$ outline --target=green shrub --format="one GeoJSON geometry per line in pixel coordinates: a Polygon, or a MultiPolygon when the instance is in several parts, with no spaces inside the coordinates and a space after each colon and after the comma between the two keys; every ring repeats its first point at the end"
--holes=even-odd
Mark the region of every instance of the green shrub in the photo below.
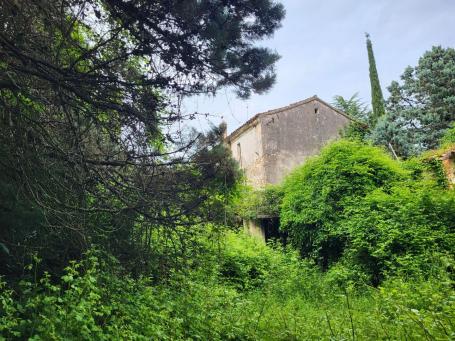
{"type": "Polygon", "coordinates": [[[228,233],[226,237],[226,243],[223,254],[221,255],[220,270],[220,274],[227,282],[232,284],[238,289],[243,290],[261,286],[265,278],[268,274],[272,265],[272,259],[273,255],[267,247],[260,241],[244,235],[240,237],[232,233],[228,233]]]}
{"type": "Polygon", "coordinates": [[[412,186],[397,185],[388,190],[378,189],[370,193],[345,210],[343,218],[339,225],[340,234],[343,234],[347,242],[343,254],[343,262],[359,269],[368,276],[374,285],[378,285],[386,275],[399,275],[405,278],[410,276],[427,277],[439,271],[438,258],[448,254],[453,255],[453,248],[455,244],[455,235],[453,229],[453,223],[455,219],[455,197],[454,192],[435,189],[433,183],[420,182],[412,186]]]}
{"type": "Polygon", "coordinates": [[[341,281],[357,278],[359,283],[367,282],[376,286],[389,275],[399,273],[404,276],[430,276],[439,257],[453,257],[455,241],[453,226],[455,219],[455,196],[453,191],[447,191],[438,182],[438,175],[427,176],[432,170],[417,160],[401,163],[392,159],[381,149],[349,141],[340,141],[327,146],[318,157],[314,158],[292,173],[285,181],[281,216],[282,228],[289,231],[291,242],[300,250],[302,255],[314,259],[326,270],[338,263],[330,273],[336,283],[338,276],[341,281]]]}
{"type": "Polygon", "coordinates": [[[167,332],[165,320],[171,319],[159,296],[152,290],[147,280],[134,280],[111,271],[105,262],[101,262],[99,257],[92,253],[81,262],[73,262],[65,269],[65,273],[55,284],[48,274],[36,281],[22,281],[19,288],[15,290],[2,290],[0,297],[0,335],[7,339],[56,340],[87,340],[140,339],[159,338],[167,332]]]}
{"type": "Polygon", "coordinates": [[[366,286],[359,291],[349,284],[353,269],[343,267],[340,262],[324,274],[290,249],[281,249],[278,245],[267,246],[243,234],[230,233],[221,237],[220,244],[207,249],[207,263],[190,271],[173,273],[165,282],[154,284],[143,278],[134,279],[126,276],[115,260],[92,251],[82,262],[73,262],[59,281],[46,276],[36,281],[26,281],[13,290],[4,283],[0,283],[0,340],[233,340],[345,340],[354,338],[358,340],[451,339],[455,336],[454,316],[455,306],[453,283],[445,272],[435,273],[426,280],[410,281],[400,278],[385,281],[379,289],[366,286]],[[226,266],[225,259],[233,257],[229,264],[237,262],[248,268],[261,266],[261,282],[254,282],[247,271],[234,278],[218,275],[218,268],[226,266]],[[239,286],[234,281],[240,277],[245,282],[255,285],[239,286]]]}
{"type": "Polygon", "coordinates": [[[443,136],[441,139],[440,146],[443,147],[447,145],[454,144],[455,142],[455,123],[452,123],[451,127],[445,131],[444,135],[443,136]]]}
{"type": "Polygon", "coordinates": [[[279,208],[281,204],[283,193],[281,186],[277,185],[268,185],[263,189],[255,190],[245,187],[238,197],[234,205],[234,209],[241,218],[248,219],[256,219],[261,216],[274,217],[279,216],[279,208]]]}
{"type": "Polygon", "coordinates": [[[301,252],[303,257],[311,257],[319,262],[325,268],[340,258],[346,243],[344,235],[339,233],[337,226],[342,217],[343,211],[359,198],[363,197],[375,189],[380,188],[388,189],[392,183],[409,178],[408,172],[401,168],[398,163],[390,159],[386,153],[380,149],[357,142],[341,140],[330,145],[323,149],[319,157],[312,158],[286,178],[284,185],[284,196],[280,218],[282,228],[289,232],[291,241],[301,252]]]}

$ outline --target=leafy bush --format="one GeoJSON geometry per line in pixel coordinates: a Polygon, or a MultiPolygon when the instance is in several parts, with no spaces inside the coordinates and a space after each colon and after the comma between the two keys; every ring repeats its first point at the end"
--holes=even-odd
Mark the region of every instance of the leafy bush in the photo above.
{"type": "MultiPolygon", "coordinates": [[[[290,250],[283,250],[277,246],[269,247],[241,234],[228,233],[207,254],[207,264],[191,271],[174,273],[166,282],[157,284],[143,278],[133,279],[125,275],[114,259],[92,252],[81,262],[73,262],[59,281],[46,275],[39,280],[24,281],[21,286],[13,290],[4,283],[0,283],[0,339],[63,340],[229,340],[343,339],[451,339],[455,334],[453,323],[455,306],[452,283],[445,273],[435,274],[426,280],[409,282],[399,278],[387,281],[377,290],[367,286],[361,291],[352,289],[346,281],[334,286],[334,274],[323,273],[290,250]],[[218,276],[218,270],[237,262],[248,268],[261,264],[261,281],[244,288],[222,273],[218,276]],[[234,257],[236,252],[245,253],[245,257],[234,257]],[[225,262],[231,256],[231,262],[225,262]]],[[[252,283],[248,271],[239,273],[244,283],[252,283]]],[[[338,265],[338,279],[346,272],[338,265]]]]}
{"type": "Polygon", "coordinates": [[[455,219],[455,193],[436,189],[421,181],[413,187],[398,185],[386,191],[382,189],[374,190],[345,210],[343,219],[339,225],[339,233],[344,236],[347,241],[343,254],[343,261],[351,266],[360,269],[362,273],[368,274],[371,283],[378,285],[386,275],[399,274],[405,278],[409,276],[429,277],[434,271],[439,271],[438,259],[448,253],[453,256],[453,247],[455,243],[455,235],[453,231],[453,223],[455,219]]]}
{"type": "Polygon", "coordinates": [[[408,172],[404,170],[380,149],[357,142],[341,140],[330,145],[322,150],[321,155],[308,161],[286,178],[284,185],[284,195],[281,214],[281,227],[289,232],[292,243],[300,250],[302,255],[314,258],[325,268],[340,257],[345,245],[345,238],[337,230],[337,224],[341,219],[343,211],[357,200],[375,189],[383,187],[387,188],[393,183],[408,178],[408,172]]]}
{"type": "Polygon", "coordinates": [[[385,152],[377,148],[350,141],[340,141],[327,146],[319,156],[306,163],[286,179],[281,217],[282,227],[289,231],[292,243],[300,250],[302,255],[314,258],[325,270],[339,262],[340,271],[331,270],[331,275],[339,273],[343,281],[352,278],[362,279],[377,286],[388,274],[395,273],[417,276],[429,275],[433,263],[446,254],[453,258],[455,207],[455,194],[437,185],[436,177],[423,177],[425,166],[418,171],[417,162],[403,164],[390,158],[385,152]]]}
{"type": "Polygon", "coordinates": [[[273,254],[270,249],[259,240],[251,240],[246,235],[239,237],[231,233],[226,236],[226,244],[220,260],[220,273],[227,283],[231,283],[236,289],[245,290],[261,286],[265,278],[271,270],[273,254]]]}
{"type": "Polygon", "coordinates": [[[445,131],[445,132],[441,139],[441,146],[444,146],[450,144],[454,144],[455,142],[455,123],[452,123],[451,127],[445,131]]]}
{"type": "Polygon", "coordinates": [[[234,205],[234,209],[239,216],[245,219],[256,219],[262,216],[272,217],[279,216],[279,208],[281,204],[283,193],[281,186],[277,185],[268,185],[263,189],[255,190],[245,187],[238,197],[234,205]]]}
{"type": "Polygon", "coordinates": [[[175,275],[169,282],[154,286],[148,279],[133,279],[114,269],[118,266],[115,262],[108,265],[92,253],[81,262],[73,262],[66,269],[66,274],[55,284],[47,274],[36,282],[30,281],[23,281],[18,289],[14,291],[7,288],[5,283],[1,283],[0,304],[0,339],[63,340],[148,340],[153,339],[166,340],[187,339],[191,337],[197,339],[218,339],[222,324],[220,312],[215,310],[229,305],[235,292],[227,287],[218,287],[212,280],[211,285],[193,275],[175,275]]]}

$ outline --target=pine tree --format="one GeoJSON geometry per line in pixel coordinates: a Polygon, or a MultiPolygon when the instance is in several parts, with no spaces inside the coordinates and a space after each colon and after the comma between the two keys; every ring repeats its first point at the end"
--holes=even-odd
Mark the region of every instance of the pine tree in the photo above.
{"type": "Polygon", "coordinates": [[[372,45],[369,34],[366,32],[366,39],[369,63],[369,73],[371,86],[372,102],[372,110],[371,122],[373,125],[377,122],[378,118],[385,114],[384,101],[377,70],[373,50],[372,45]]]}
{"type": "Polygon", "coordinates": [[[391,144],[398,155],[402,157],[409,157],[430,149],[438,148],[441,138],[447,133],[455,120],[455,63],[455,49],[435,46],[419,59],[417,66],[408,66],[400,77],[400,82],[395,81],[387,88],[390,94],[386,104],[387,114],[379,118],[372,130],[371,138],[375,144],[391,144]]]}
{"type": "Polygon", "coordinates": [[[213,94],[225,87],[233,88],[241,98],[270,89],[275,80],[275,64],[279,57],[273,50],[259,46],[259,41],[272,35],[284,17],[284,6],[273,0],[70,0],[0,1],[0,168],[0,275],[21,274],[28,255],[37,253],[41,261],[40,268],[56,276],[69,259],[77,259],[92,245],[121,259],[122,267],[137,275],[142,271],[154,271],[154,276],[167,267],[168,259],[175,259],[189,242],[189,230],[195,238],[201,222],[214,221],[214,212],[223,212],[224,198],[235,185],[237,169],[223,143],[219,129],[206,135],[188,130],[182,122],[198,113],[182,113],[177,102],[183,96],[205,93],[213,94]],[[179,242],[182,248],[167,249],[162,240],[173,247],[179,242]],[[166,262],[155,266],[157,258],[166,262]],[[31,212],[36,207],[36,218],[31,212]],[[165,257],[158,256],[158,249],[165,257]],[[28,212],[25,218],[20,212],[28,212]]]}

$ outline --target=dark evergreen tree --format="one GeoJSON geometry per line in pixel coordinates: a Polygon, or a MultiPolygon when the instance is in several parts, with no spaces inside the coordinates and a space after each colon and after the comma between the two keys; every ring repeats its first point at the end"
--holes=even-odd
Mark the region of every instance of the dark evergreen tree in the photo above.
{"type": "Polygon", "coordinates": [[[14,195],[21,203],[21,210],[36,211],[40,224],[28,224],[18,234],[18,224],[13,222],[10,205],[0,204],[0,252],[9,256],[12,271],[20,269],[26,253],[38,251],[48,265],[55,268],[45,250],[61,265],[69,259],[75,259],[92,244],[101,245],[127,265],[128,269],[141,271],[150,264],[163,265],[154,260],[151,253],[173,238],[188,243],[200,223],[212,218],[221,209],[211,209],[235,182],[236,171],[222,142],[220,130],[207,135],[185,133],[177,127],[187,118],[174,103],[183,96],[214,92],[223,87],[231,87],[242,97],[268,90],[275,80],[274,64],[279,57],[276,52],[257,46],[256,42],[271,35],[279,27],[284,14],[283,6],[272,0],[32,0],[6,0],[0,2],[0,186],[9,189],[0,199],[14,195]]]}
{"type": "Polygon", "coordinates": [[[370,37],[368,33],[366,33],[366,41],[368,54],[369,66],[369,74],[371,86],[372,108],[371,124],[375,124],[379,118],[385,114],[384,101],[377,70],[373,50],[372,43],[370,37]]]}
{"type": "Polygon", "coordinates": [[[417,67],[407,67],[401,77],[401,82],[393,81],[388,88],[390,95],[387,101],[387,114],[380,119],[374,128],[371,136],[374,142],[380,144],[391,143],[399,156],[408,157],[429,149],[437,148],[441,138],[451,126],[455,120],[455,49],[437,46],[428,51],[420,58],[417,67]]]}

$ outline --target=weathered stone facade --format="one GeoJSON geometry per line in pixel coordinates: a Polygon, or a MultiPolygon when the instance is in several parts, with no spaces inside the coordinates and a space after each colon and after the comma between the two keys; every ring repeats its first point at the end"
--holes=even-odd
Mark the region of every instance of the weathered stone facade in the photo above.
{"type": "Polygon", "coordinates": [[[317,154],[328,141],[338,138],[340,132],[351,120],[346,114],[334,108],[314,95],[313,97],[281,108],[258,114],[252,118],[226,138],[227,142],[231,149],[233,156],[239,163],[251,185],[256,188],[261,188],[268,184],[280,183],[285,176],[294,168],[305,161],[309,157],[317,154]]]}

